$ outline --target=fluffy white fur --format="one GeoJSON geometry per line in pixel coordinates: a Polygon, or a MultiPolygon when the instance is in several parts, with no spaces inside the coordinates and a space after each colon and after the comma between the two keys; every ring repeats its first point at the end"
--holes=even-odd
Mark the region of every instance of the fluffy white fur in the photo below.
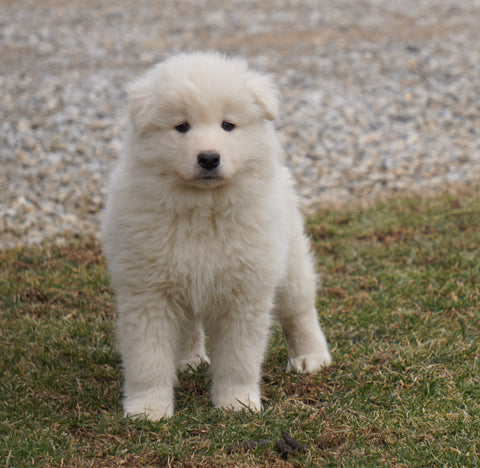
{"type": "Polygon", "coordinates": [[[129,91],[130,125],[123,152],[111,179],[103,229],[105,251],[118,303],[118,337],[125,375],[124,411],[126,415],[147,417],[154,420],[173,415],[173,391],[177,371],[208,361],[204,341],[204,329],[208,336],[212,383],[211,396],[215,407],[261,410],[260,383],[261,366],[267,342],[272,310],[281,321],[287,342],[289,355],[287,369],[299,372],[314,372],[332,362],[326,341],[318,322],[315,307],[315,274],[290,173],[281,163],[281,149],[272,122],[278,111],[277,91],[269,77],[249,70],[245,61],[211,53],[180,54],[159,64],[131,85],[129,91]],[[200,167],[198,157],[201,152],[216,152],[221,157],[218,167],[210,171],[200,167]],[[175,127],[188,122],[188,132],[180,133],[175,127]],[[221,127],[223,122],[233,123],[236,127],[227,131],[221,127]]]}

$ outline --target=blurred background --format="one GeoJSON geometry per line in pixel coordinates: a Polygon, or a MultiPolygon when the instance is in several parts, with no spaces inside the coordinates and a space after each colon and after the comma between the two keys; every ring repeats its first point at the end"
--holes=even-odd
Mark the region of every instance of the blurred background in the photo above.
{"type": "Polygon", "coordinates": [[[46,240],[64,242],[73,236],[97,235],[104,200],[106,180],[121,146],[125,123],[126,84],[163,58],[181,51],[216,49],[230,55],[246,56],[253,68],[273,74],[283,94],[281,116],[276,123],[284,145],[287,163],[295,175],[306,214],[327,207],[413,193],[427,195],[438,191],[480,188],[480,0],[239,0],[116,1],[0,0],[0,248],[46,240]]]}

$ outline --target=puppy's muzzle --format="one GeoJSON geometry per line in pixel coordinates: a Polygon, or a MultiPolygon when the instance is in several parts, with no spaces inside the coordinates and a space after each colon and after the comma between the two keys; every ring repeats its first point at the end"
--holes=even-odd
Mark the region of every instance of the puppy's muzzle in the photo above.
{"type": "Polygon", "coordinates": [[[221,159],[219,154],[215,152],[203,152],[197,155],[197,162],[200,167],[208,171],[212,171],[217,168],[220,164],[220,159],[221,159]]]}

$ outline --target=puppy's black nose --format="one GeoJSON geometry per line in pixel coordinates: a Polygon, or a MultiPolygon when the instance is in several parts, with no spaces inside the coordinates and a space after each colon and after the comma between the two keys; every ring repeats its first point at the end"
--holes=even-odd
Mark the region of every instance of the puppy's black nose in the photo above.
{"type": "Polygon", "coordinates": [[[220,165],[220,156],[218,153],[214,152],[203,152],[198,155],[197,159],[198,165],[204,169],[208,170],[212,170],[216,168],[220,165]]]}

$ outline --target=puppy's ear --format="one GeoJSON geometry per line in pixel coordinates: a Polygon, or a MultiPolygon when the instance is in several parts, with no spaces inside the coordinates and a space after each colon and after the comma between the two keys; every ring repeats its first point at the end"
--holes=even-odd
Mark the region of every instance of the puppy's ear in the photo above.
{"type": "Polygon", "coordinates": [[[128,101],[130,121],[136,133],[141,134],[145,133],[153,123],[155,98],[155,81],[152,76],[152,73],[150,72],[130,84],[128,88],[128,101]]]}
{"type": "Polygon", "coordinates": [[[255,101],[260,107],[263,113],[263,117],[269,120],[273,120],[278,116],[279,108],[279,94],[278,90],[270,76],[250,71],[251,72],[247,72],[247,87],[253,95],[255,101]]]}

